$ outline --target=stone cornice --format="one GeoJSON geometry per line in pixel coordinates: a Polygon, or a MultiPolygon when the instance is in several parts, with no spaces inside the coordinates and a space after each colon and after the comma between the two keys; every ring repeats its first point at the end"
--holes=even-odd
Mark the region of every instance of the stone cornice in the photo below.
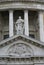
{"type": "Polygon", "coordinates": [[[34,39],[24,35],[16,35],[12,37],[2,41],[1,43],[0,41],[0,48],[1,48],[10,44],[16,41],[20,40],[24,41],[28,43],[30,43],[37,46],[37,47],[41,47],[44,48],[44,43],[34,39]]]}
{"type": "Polygon", "coordinates": [[[27,57],[16,57],[13,55],[0,55],[0,58],[20,58],[18,59],[22,58],[20,59],[25,58],[23,59],[28,58],[44,58],[43,54],[42,56],[40,55],[36,56],[34,55],[27,57]]]}
{"type": "Polygon", "coordinates": [[[43,64],[44,62],[44,57],[35,57],[23,58],[16,58],[4,57],[0,57],[0,64],[17,64],[17,61],[20,65],[22,61],[25,65],[27,63],[28,64],[34,64],[38,63],[39,64],[43,64]],[[28,63],[27,62],[28,60],[28,63]]]}
{"type": "Polygon", "coordinates": [[[0,0],[0,3],[4,2],[2,3],[7,2],[35,2],[40,3],[44,3],[44,0],[0,0]]]}
{"type": "Polygon", "coordinates": [[[7,3],[0,3],[0,11],[2,11],[7,10],[7,11],[11,9],[13,10],[17,10],[15,9],[19,10],[23,10],[27,9],[30,10],[28,9],[32,10],[40,12],[38,11],[44,11],[44,4],[37,3],[29,2],[28,3],[26,2],[27,3],[21,2],[9,2],[7,3]]]}

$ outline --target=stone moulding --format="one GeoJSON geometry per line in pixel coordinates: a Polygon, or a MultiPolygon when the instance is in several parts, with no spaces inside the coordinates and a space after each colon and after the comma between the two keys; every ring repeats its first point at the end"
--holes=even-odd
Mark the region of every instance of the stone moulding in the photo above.
{"type": "Polygon", "coordinates": [[[44,3],[44,0],[0,0],[0,3],[5,2],[33,2],[44,3]]]}
{"type": "Polygon", "coordinates": [[[1,43],[0,41],[0,48],[1,48],[14,42],[20,40],[25,41],[32,44],[37,46],[40,47],[44,48],[44,43],[40,41],[38,41],[34,39],[24,35],[16,35],[12,37],[2,41],[1,43]]]}
{"type": "Polygon", "coordinates": [[[44,64],[44,57],[36,57],[24,58],[15,58],[5,57],[1,57],[0,60],[0,64],[35,64],[33,63],[38,64],[44,64]]]}
{"type": "Polygon", "coordinates": [[[27,2],[29,3],[25,2],[27,3],[21,2],[13,2],[9,1],[11,2],[8,2],[4,3],[6,2],[2,3],[0,1],[0,11],[4,10],[8,10],[12,9],[15,10],[13,9],[17,10],[16,9],[22,10],[26,9],[30,10],[28,9],[33,10],[37,10],[35,11],[39,10],[44,11],[44,4],[38,3],[33,2],[35,3],[32,2],[27,2]]]}

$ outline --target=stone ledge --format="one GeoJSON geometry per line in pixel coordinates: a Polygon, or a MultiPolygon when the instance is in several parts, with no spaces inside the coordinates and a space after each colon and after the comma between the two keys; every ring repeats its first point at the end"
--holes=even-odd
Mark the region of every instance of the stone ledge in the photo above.
{"type": "Polygon", "coordinates": [[[14,2],[12,1],[17,2],[33,2],[44,3],[44,0],[0,0],[1,4],[3,2],[14,2]]]}
{"type": "Polygon", "coordinates": [[[28,42],[34,45],[37,45],[35,46],[42,48],[40,47],[44,48],[44,43],[35,39],[29,37],[25,35],[14,35],[16,36],[12,36],[12,37],[7,39],[0,42],[0,48],[1,48],[14,42],[20,40],[19,43],[21,43],[21,40],[24,41],[28,42]]]}

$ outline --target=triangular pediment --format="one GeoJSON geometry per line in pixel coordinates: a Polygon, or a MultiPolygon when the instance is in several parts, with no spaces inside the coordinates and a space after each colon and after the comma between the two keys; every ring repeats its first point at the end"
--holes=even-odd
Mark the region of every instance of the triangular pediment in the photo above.
{"type": "Polygon", "coordinates": [[[12,37],[7,39],[0,42],[0,47],[3,47],[8,45],[16,41],[21,40],[32,44],[36,46],[44,48],[42,47],[44,47],[44,43],[34,39],[29,37],[25,35],[16,35],[12,37]]]}
{"type": "MultiPolygon", "coordinates": [[[[17,63],[16,64],[18,63],[16,62],[21,63],[23,62],[21,61],[25,62],[26,65],[27,61],[30,61],[30,58],[32,63],[32,60],[36,60],[33,58],[37,58],[37,61],[39,57],[40,59],[42,57],[43,59],[44,55],[44,44],[39,41],[38,41],[27,36],[21,35],[16,35],[12,37],[2,41],[1,43],[0,41],[0,54],[1,64],[3,60],[4,63],[3,64],[7,62],[7,64],[10,63],[8,64],[15,63],[13,64],[17,63]],[[25,61],[26,59],[26,63],[25,61]],[[24,60],[22,60],[22,59],[23,59],[24,60]]],[[[30,62],[29,63],[30,65],[30,62]]]]}
{"type": "Polygon", "coordinates": [[[25,58],[30,57],[35,55],[39,55],[38,54],[43,56],[44,54],[44,49],[43,51],[44,44],[39,41],[36,40],[24,35],[16,35],[12,37],[2,41],[1,43],[0,41],[0,57],[2,55],[16,58],[22,58],[20,57],[24,58],[25,56],[25,58]],[[3,53],[3,51],[4,51],[4,52],[3,53]],[[40,52],[39,53],[39,51],[40,51],[40,52]],[[42,54],[41,55],[41,53],[42,53],[42,54]]]}

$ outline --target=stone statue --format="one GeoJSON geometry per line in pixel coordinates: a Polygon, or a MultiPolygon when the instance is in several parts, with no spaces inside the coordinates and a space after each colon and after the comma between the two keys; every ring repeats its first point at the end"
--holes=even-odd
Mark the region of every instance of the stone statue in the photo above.
{"type": "Polygon", "coordinates": [[[15,26],[16,30],[16,34],[23,34],[24,32],[24,20],[20,18],[22,17],[20,15],[19,18],[16,22],[15,26]]]}

